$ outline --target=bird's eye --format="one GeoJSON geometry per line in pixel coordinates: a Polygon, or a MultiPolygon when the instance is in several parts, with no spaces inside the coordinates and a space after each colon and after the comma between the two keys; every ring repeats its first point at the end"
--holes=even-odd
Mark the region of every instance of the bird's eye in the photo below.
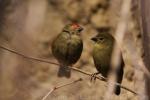
{"type": "Polygon", "coordinates": [[[103,41],[105,39],[103,38],[99,38],[100,41],[103,41]]]}

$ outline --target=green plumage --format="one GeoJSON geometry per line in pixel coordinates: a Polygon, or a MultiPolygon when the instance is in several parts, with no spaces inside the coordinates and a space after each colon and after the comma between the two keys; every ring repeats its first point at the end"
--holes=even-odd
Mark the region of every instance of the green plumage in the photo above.
{"type": "MultiPolygon", "coordinates": [[[[113,37],[109,33],[105,32],[101,32],[103,33],[99,33],[96,37],[92,38],[93,42],[94,40],[95,42],[93,50],[93,57],[96,69],[97,69],[99,73],[101,73],[104,77],[108,77],[107,76],[110,70],[110,66],[112,51],[113,51],[114,41],[115,41],[113,37]]],[[[122,57],[121,58],[121,62],[116,72],[117,80],[118,83],[121,83],[122,82],[123,72],[124,63],[122,57]]],[[[116,85],[115,94],[119,95],[120,93],[120,88],[121,87],[117,86],[116,85]]]]}
{"type": "Polygon", "coordinates": [[[68,66],[73,64],[77,62],[77,61],[80,57],[83,47],[83,45],[82,41],[80,37],[75,35],[71,35],[65,32],[62,33],[58,35],[58,36],[54,42],[52,46],[53,50],[52,48],[52,51],[57,60],[62,64],[68,66]]]}
{"type": "Polygon", "coordinates": [[[82,30],[81,27],[74,28],[70,27],[73,25],[67,25],[63,30],[56,38],[53,42],[52,47],[52,52],[54,56],[62,66],[60,68],[58,74],[58,76],[63,77],[61,76],[70,77],[70,70],[65,67],[71,66],[71,65],[76,63],[80,57],[82,52],[83,47],[83,43],[81,38],[80,35],[80,31],[82,30]]]}

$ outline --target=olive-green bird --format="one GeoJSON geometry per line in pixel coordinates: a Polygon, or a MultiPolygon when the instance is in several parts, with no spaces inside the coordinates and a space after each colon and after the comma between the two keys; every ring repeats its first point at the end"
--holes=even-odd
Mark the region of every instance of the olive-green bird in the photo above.
{"type": "MultiPolygon", "coordinates": [[[[98,34],[94,37],[91,39],[95,42],[94,44],[93,53],[93,57],[96,69],[99,70],[97,71],[99,72],[94,74],[99,74],[99,73],[103,75],[105,77],[107,77],[111,67],[110,66],[111,61],[111,57],[113,49],[115,39],[107,32],[103,31],[105,32],[102,32],[98,34]]],[[[122,55],[121,57],[121,62],[119,66],[116,68],[118,68],[116,72],[117,79],[117,83],[120,83],[121,84],[123,76],[124,61],[123,60],[122,55]]],[[[116,85],[114,92],[117,95],[119,95],[121,91],[120,86],[118,86],[116,85]]]]}
{"type": "Polygon", "coordinates": [[[77,62],[81,55],[83,48],[83,43],[81,37],[81,32],[83,29],[80,25],[76,24],[69,24],[65,26],[62,31],[54,40],[52,44],[52,52],[55,58],[57,59],[61,66],[60,67],[58,73],[58,77],[63,77],[70,78],[71,74],[71,70],[67,67],[69,67],[77,62]]]}

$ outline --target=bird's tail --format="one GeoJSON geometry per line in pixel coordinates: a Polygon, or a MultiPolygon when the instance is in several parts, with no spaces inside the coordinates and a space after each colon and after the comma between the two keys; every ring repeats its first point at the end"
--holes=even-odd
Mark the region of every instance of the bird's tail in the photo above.
{"type": "Polygon", "coordinates": [[[118,95],[120,94],[121,90],[120,86],[116,85],[115,90],[115,94],[118,95]]]}
{"type": "MultiPolygon", "coordinates": [[[[121,84],[122,82],[124,70],[123,69],[124,66],[120,66],[120,67],[117,71],[117,83],[121,84]]],[[[119,95],[121,91],[121,89],[120,85],[116,85],[115,87],[115,91],[114,91],[116,95],[119,95]]]]}
{"type": "Polygon", "coordinates": [[[63,77],[70,78],[71,76],[71,70],[66,66],[60,66],[58,72],[58,77],[63,77]]]}

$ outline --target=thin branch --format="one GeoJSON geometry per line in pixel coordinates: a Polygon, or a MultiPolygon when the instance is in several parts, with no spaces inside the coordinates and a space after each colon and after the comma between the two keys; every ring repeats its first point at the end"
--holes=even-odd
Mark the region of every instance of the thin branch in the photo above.
{"type": "MultiPolygon", "coordinates": [[[[110,84],[114,84],[120,86],[121,88],[126,90],[136,95],[139,94],[134,91],[128,88],[127,87],[122,85],[118,83],[110,82],[110,84]]],[[[79,69],[75,67],[70,68],[73,70],[84,74],[90,76],[93,74],[79,69]]],[[[98,80],[102,81],[107,82],[107,78],[106,78],[101,75],[97,76],[95,76],[98,80]]]]}
{"type": "Polygon", "coordinates": [[[46,100],[49,95],[50,95],[56,90],[66,86],[74,84],[80,81],[82,81],[82,78],[80,78],[76,80],[68,83],[57,86],[51,89],[42,99],[42,100],[46,100]]]}
{"type": "Polygon", "coordinates": [[[50,94],[52,94],[53,91],[57,89],[53,88],[42,98],[42,100],[46,100],[50,94]]]}
{"type": "MultiPolygon", "coordinates": [[[[0,48],[10,52],[18,55],[31,60],[42,62],[55,65],[60,66],[60,64],[49,61],[48,61],[41,59],[36,58],[27,56],[23,54],[19,53],[14,50],[9,49],[0,45],[0,48]]],[[[78,72],[88,76],[91,76],[92,74],[92,73],[85,71],[82,70],[75,67],[68,67],[71,69],[78,72]]],[[[139,94],[134,91],[118,83],[111,83],[114,84],[121,86],[120,87],[136,95],[139,94]]],[[[107,82],[107,78],[106,78],[101,75],[99,76],[95,76],[98,80],[102,81],[107,82]]]]}
{"type": "Polygon", "coordinates": [[[13,53],[23,57],[27,59],[29,59],[37,61],[51,64],[60,66],[60,64],[49,61],[48,61],[41,59],[36,58],[27,56],[23,54],[19,53],[14,50],[11,50],[5,47],[1,46],[0,47],[0,48],[13,53]]]}

